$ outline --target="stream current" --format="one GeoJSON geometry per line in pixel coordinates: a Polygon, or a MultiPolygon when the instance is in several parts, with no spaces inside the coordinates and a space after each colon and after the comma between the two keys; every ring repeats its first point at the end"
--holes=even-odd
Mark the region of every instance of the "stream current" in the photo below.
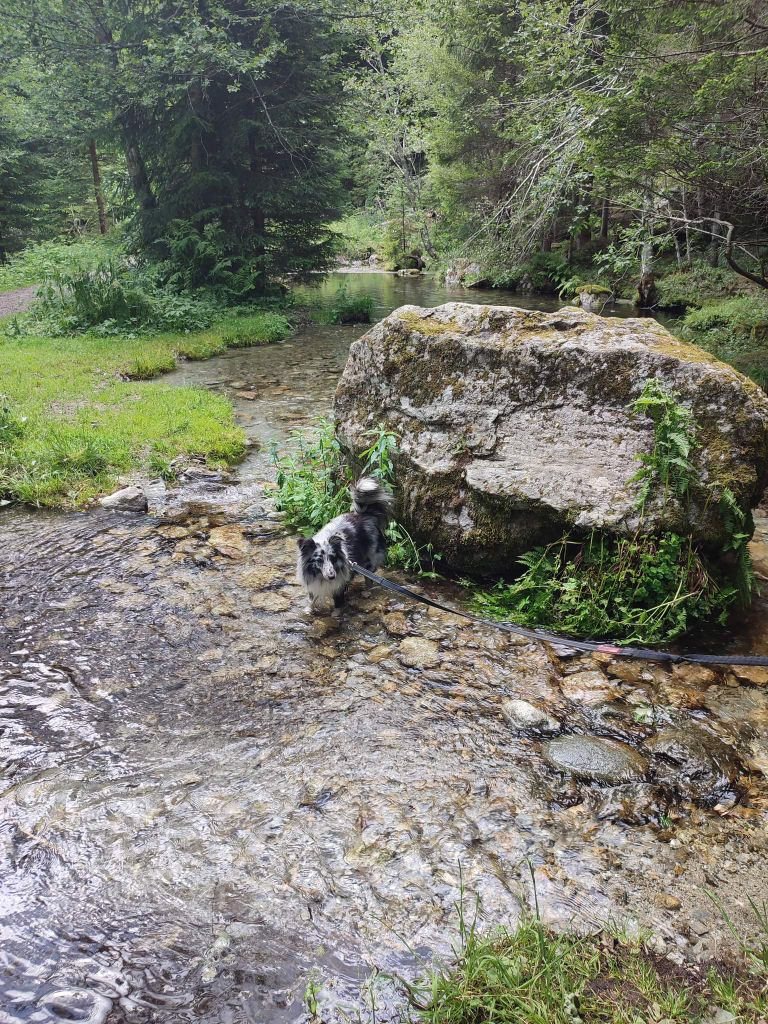
{"type": "MultiPolygon", "coordinates": [[[[333,392],[357,328],[313,325],[277,346],[236,351],[176,370],[166,382],[214,388],[230,396],[254,447],[231,476],[193,468],[174,490],[153,489],[150,517],[104,512],[54,514],[7,508],[0,515],[0,1023],[13,1022],[285,1022],[306,1019],[305,989],[312,984],[323,1020],[372,1020],[399,1020],[403,1005],[392,986],[372,982],[377,971],[413,975],[456,942],[458,900],[488,924],[512,924],[537,901],[543,919],[559,927],[596,928],[608,921],[654,929],[655,948],[676,958],[711,956],[725,948],[728,930],[703,890],[714,891],[746,935],[754,925],[747,900],[764,898],[768,801],[768,671],[725,672],[571,656],[403,602],[380,590],[357,590],[340,618],[310,618],[293,575],[295,541],[265,500],[263,484],[272,477],[267,446],[330,411],[333,392]],[[542,714],[535,728],[521,724],[521,700],[542,714]],[[565,756],[582,765],[576,776],[557,770],[565,756]]],[[[495,291],[450,293],[427,278],[334,274],[317,285],[375,294],[377,319],[407,301],[430,306],[451,298],[549,308],[560,305],[495,291]]],[[[759,603],[741,642],[766,653],[765,607],[759,603]]],[[[448,604],[462,599],[451,583],[423,584],[448,604]]],[[[762,519],[753,546],[759,572],[768,565],[762,519]]]]}

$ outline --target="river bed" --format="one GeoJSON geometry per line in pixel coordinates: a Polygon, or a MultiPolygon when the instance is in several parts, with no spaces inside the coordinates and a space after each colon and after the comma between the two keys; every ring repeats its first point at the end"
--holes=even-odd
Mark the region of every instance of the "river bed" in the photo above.
{"type": "MultiPolygon", "coordinates": [[[[254,447],[237,474],[191,473],[175,491],[155,490],[148,518],[111,513],[43,514],[9,508],[0,513],[3,635],[0,656],[0,1022],[286,1022],[306,1019],[305,989],[311,983],[325,1020],[370,1020],[401,1020],[403,1000],[375,972],[414,974],[434,956],[447,956],[457,937],[457,901],[489,924],[511,924],[537,903],[543,918],[557,927],[653,929],[653,947],[678,959],[712,957],[727,948],[730,933],[710,891],[746,935],[757,928],[748,900],[765,898],[768,800],[768,671],[729,672],[568,655],[359,588],[340,618],[310,618],[293,575],[295,541],[271,509],[263,484],[272,477],[267,445],[329,412],[333,391],[357,328],[308,326],[280,346],[234,351],[204,363],[186,364],[166,380],[215,388],[230,396],[254,447]],[[576,758],[588,776],[578,781],[556,769],[564,758],[576,758]],[[534,726],[521,702],[540,712],[534,726]]],[[[374,292],[379,317],[405,301],[430,305],[452,298],[538,307],[541,302],[499,292],[448,292],[429,279],[335,274],[319,286],[374,292]]],[[[743,641],[765,651],[765,609],[759,605],[743,641]]],[[[759,570],[768,576],[768,534],[762,519],[754,547],[759,570]]],[[[462,599],[451,583],[422,584],[449,604],[462,599]]]]}

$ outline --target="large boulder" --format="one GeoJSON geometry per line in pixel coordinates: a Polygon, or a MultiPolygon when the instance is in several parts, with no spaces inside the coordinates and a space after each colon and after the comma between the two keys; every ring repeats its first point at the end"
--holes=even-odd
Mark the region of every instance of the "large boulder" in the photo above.
{"type": "Polygon", "coordinates": [[[691,534],[697,542],[719,551],[733,527],[720,499],[727,486],[745,511],[757,505],[768,479],[768,398],[755,384],[700,349],[680,342],[653,319],[605,318],[571,307],[552,313],[449,302],[433,309],[403,306],[354,343],[336,394],[335,411],[340,442],[352,456],[370,445],[369,431],[381,423],[400,437],[396,464],[399,516],[418,541],[429,542],[458,570],[498,574],[511,568],[519,553],[571,530],[585,534],[596,529],[619,535],[670,530],[691,534]],[[693,411],[699,443],[692,456],[697,477],[685,502],[655,486],[642,511],[638,506],[638,455],[653,451],[654,431],[650,418],[631,409],[647,379],[656,377],[693,411]]]}

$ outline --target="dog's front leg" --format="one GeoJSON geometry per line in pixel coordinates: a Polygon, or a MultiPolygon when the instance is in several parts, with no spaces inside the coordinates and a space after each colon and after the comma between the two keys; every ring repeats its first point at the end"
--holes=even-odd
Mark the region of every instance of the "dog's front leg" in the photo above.
{"type": "Polygon", "coordinates": [[[335,608],[341,608],[345,604],[347,593],[347,588],[346,585],[343,589],[335,593],[333,599],[335,608]]]}

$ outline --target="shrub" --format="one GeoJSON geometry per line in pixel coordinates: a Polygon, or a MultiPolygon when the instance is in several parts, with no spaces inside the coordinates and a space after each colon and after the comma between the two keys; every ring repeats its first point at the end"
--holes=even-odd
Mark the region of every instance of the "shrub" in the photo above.
{"type": "Polygon", "coordinates": [[[682,320],[679,333],[683,338],[696,344],[729,363],[764,387],[768,387],[768,299],[761,296],[745,296],[708,304],[699,309],[690,309],[682,320]]]}
{"type": "Polygon", "coordinates": [[[370,323],[375,303],[373,297],[366,293],[354,295],[349,294],[345,285],[341,285],[331,299],[316,307],[312,310],[313,317],[318,323],[335,324],[370,323]]]}
{"type": "Polygon", "coordinates": [[[566,537],[551,545],[533,550],[520,557],[523,574],[511,583],[499,582],[491,590],[475,592],[472,603],[477,612],[495,618],[511,618],[520,623],[554,630],[572,636],[654,644],[668,641],[686,633],[695,623],[715,619],[722,622],[737,596],[737,588],[719,580],[686,538],[668,532],[662,536],[612,540],[597,534],[582,542],[566,537]]]}
{"type": "Polygon", "coordinates": [[[209,222],[200,230],[187,220],[180,219],[172,222],[166,235],[160,242],[167,249],[167,257],[157,268],[162,277],[162,283],[172,291],[183,293],[204,290],[229,304],[241,303],[266,290],[262,257],[244,255],[238,248],[231,235],[217,222],[209,222]]]}
{"type": "Polygon", "coordinates": [[[117,260],[111,260],[93,269],[57,273],[41,287],[38,299],[30,312],[27,328],[30,332],[50,334],[54,336],[92,331],[104,335],[163,330],[193,330],[208,326],[216,319],[218,311],[212,300],[175,294],[160,287],[151,273],[144,273],[117,260]]]}
{"type": "Polygon", "coordinates": [[[713,268],[706,264],[696,263],[688,269],[674,271],[659,278],[656,282],[659,308],[699,307],[710,302],[715,298],[725,298],[748,294],[750,290],[749,283],[727,268],[713,268]]]}
{"type": "Polygon", "coordinates": [[[0,291],[41,283],[61,273],[93,270],[111,256],[118,256],[122,243],[120,236],[116,234],[105,236],[85,236],[74,241],[64,240],[40,242],[15,254],[4,264],[0,266],[0,291]]]}

